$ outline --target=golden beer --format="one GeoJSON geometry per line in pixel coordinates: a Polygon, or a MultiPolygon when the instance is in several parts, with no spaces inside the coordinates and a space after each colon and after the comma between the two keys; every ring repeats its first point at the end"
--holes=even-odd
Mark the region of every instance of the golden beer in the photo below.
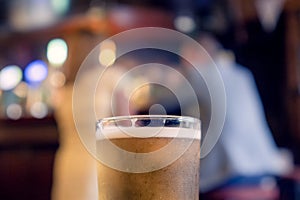
{"type": "Polygon", "coordinates": [[[109,163],[98,162],[98,178],[99,200],[147,200],[160,199],[169,200],[183,200],[181,199],[194,200],[199,199],[199,177],[200,155],[200,129],[196,128],[183,127],[177,127],[177,122],[175,127],[158,127],[161,125],[154,127],[136,127],[113,129],[106,136],[97,140],[96,146],[99,153],[106,154],[102,157],[111,161],[111,167],[109,163]],[[135,137],[129,134],[134,130],[135,134],[143,137],[135,137]],[[155,133],[149,137],[144,137],[144,133],[155,133]],[[126,154],[128,153],[133,156],[127,159],[126,154]],[[112,150],[113,145],[117,150],[112,150]],[[167,163],[163,161],[170,159],[167,163]],[[149,168],[144,170],[144,166],[149,168]],[[141,154],[143,156],[138,158],[141,154]],[[131,169],[131,162],[133,164],[131,169]],[[154,154],[148,157],[152,153],[154,154]]]}

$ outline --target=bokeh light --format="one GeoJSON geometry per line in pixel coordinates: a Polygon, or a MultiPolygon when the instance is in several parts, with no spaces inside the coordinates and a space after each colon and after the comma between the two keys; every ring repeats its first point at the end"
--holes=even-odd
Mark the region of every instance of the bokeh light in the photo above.
{"type": "Polygon", "coordinates": [[[51,0],[51,4],[53,9],[58,15],[62,15],[66,14],[67,10],[68,11],[70,7],[70,0],[51,0]]]}
{"type": "Polygon", "coordinates": [[[104,40],[100,45],[99,62],[102,65],[108,67],[106,66],[110,66],[115,63],[116,57],[116,45],[114,41],[110,40],[104,40]]]}
{"type": "Polygon", "coordinates": [[[66,81],[66,77],[65,77],[64,73],[63,73],[59,71],[56,71],[52,73],[50,77],[50,84],[55,87],[58,88],[64,86],[66,81]]]}
{"type": "Polygon", "coordinates": [[[36,102],[32,104],[30,108],[30,114],[34,117],[40,119],[46,117],[48,114],[48,108],[46,104],[42,102],[36,102]]]}
{"type": "Polygon", "coordinates": [[[31,84],[35,84],[40,83],[44,80],[45,80],[48,74],[48,68],[46,63],[40,60],[38,60],[31,62],[25,69],[24,74],[26,81],[31,84]]]}
{"type": "Polygon", "coordinates": [[[110,49],[105,49],[101,51],[99,57],[99,61],[101,65],[105,66],[109,66],[113,64],[115,62],[116,56],[114,51],[110,49]]]}
{"type": "Polygon", "coordinates": [[[10,65],[5,67],[0,71],[0,88],[3,90],[10,90],[14,88],[19,84],[22,79],[23,73],[22,75],[22,71],[18,66],[14,65],[10,65]]]}
{"type": "MultiPolygon", "coordinates": [[[[42,28],[47,27],[54,24],[58,19],[57,15],[51,7],[49,0],[9,0],[9,8],[8,17],[10,28],[17,31],[30,31],[33,29],[42,28]]],[[[1,3],[4,1],[0,1],[1,3]]]]}
{"type": "Polygon", "coordinates": [[[51,64],[56,67],[60,67],[66,60],[68,55],[68,47],[66,43],[63,39],[57,38],[50,41],[47,46],[47,58],[50,64],[51,64]]]}
{"type": "Polygon", "coordinates": [[[16,120],[21,118],[22,114],[22,107],[18,104],[13,104],[15,103],[8,105],[8,107],[6,109],[6,114],[9,119],[11,119],[16,120]]]}
{"type": "Polygon", "coordinates": [[[178,16],[174,19],[174,25],[176,29],[180,31],[185,33],[189,33],[195,30],[196,26],[195,20],[190,16],[189,16],[180,15],[178,16]]]}
{"type": "Polygon", "coordinates": [[[101,41],[100,47],[100,51],[106,49],[110,49],[115,52],[116,50],[116,45],[114,41],[112,40],[108,39],[106,40],[102,42],[101,41]]]}
{"type": "Polygon", "coordinates": [[[21,82],[13,91],[15,95],[16,95],[20,98],[26,98],[28,91],[28,86],[25,82],[21,82]]]}

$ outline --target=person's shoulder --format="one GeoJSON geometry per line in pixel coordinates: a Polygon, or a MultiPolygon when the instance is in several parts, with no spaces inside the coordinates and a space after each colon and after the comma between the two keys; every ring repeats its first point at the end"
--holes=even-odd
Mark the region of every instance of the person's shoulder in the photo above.
{"type": "Polygon", "coordinates": [[[242,76],[252,77],[253,75],[251,71],[251,70],[244,66],[237,63],[236,63],[234,68],[236,73],[240,74],[242,76]]]}

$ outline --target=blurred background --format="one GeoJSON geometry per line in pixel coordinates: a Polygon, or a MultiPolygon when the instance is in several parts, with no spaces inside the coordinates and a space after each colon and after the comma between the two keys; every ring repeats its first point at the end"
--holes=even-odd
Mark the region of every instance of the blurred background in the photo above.
{"type": "MultiPolygon", "coordinates": [[[[94,179],[90,180],[88,164],[93,160],[81,145],[73,123],[71,107],[72,87],[78,70],[85,57],[99,42],[122,31],[137,27],[156,26],[174,29],[193,37],[202,31],[211,33],[219,40],[223,47],[234,53],[236,62],[246,67],[253,73],[263,105],[267,120],[276,143],[280,147],[290,150],[296,166],[300,161],[300,1],[294,0],[143,0],[0,0],[0,189],[0,199],[7,199],[71,199],[94,199],[94,191],[88,185],[94,183],[94,179]]],[[[172,64],[176,65],[177,59],[171,59],[172,64]]]]}

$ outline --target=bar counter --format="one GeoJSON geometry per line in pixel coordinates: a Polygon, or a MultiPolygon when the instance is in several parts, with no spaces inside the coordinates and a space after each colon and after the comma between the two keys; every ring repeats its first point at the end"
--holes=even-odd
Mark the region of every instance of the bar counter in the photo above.
{"type": "Polygon", "coordinates": [[[59,146],[59,134],[55,118],[51,116],[43,119],[25,118],[18,120],[11,120],[1,119],[0,124],[0,199],[4,199],[8,200],[13,199],[50,200],[53,178],[53,168],[56,152],[59,146]]]}

